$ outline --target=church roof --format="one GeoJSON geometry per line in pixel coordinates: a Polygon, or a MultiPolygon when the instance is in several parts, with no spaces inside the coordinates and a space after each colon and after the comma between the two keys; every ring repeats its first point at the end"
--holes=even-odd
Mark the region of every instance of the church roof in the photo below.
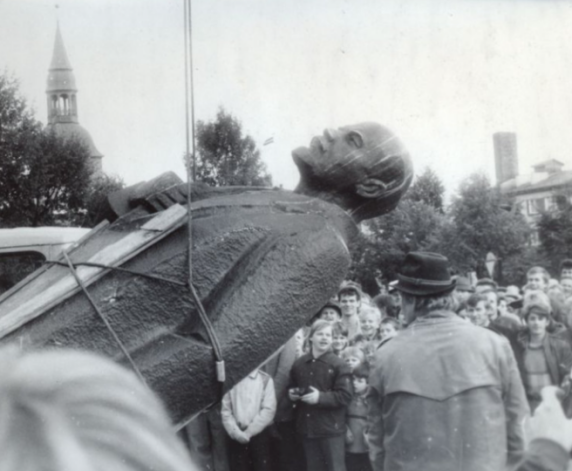
{"type": "Polygon", "coordinates": [[[52,59],[49,70],[47,85],[47,92],[49,93],[55,91],[77,91],[75,78],[63,41],[59,25],[58,22],[52,59]]]}
{"type": "Polygon", "coordinates": [[[96,147],[91,136],[88,131],[79,124],[74,122],[56,122],[48,125],[49,130],[53,129],[56,134],[64,138],[70,138],[74,137],[77,138],[87,146],[89,150],[90,157],[95,158],[99,158],[103,157],[96,147]]]}

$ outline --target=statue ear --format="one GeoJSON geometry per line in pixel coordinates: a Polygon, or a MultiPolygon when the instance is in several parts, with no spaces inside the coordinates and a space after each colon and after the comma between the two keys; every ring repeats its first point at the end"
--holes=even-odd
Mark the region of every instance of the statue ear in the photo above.
{"type": "Polygon", "coordinates": [[[376,198],[382,195],[387,189],[389,185],[378,179],[374,178],[367,178],[361,182],[356,185],[356,193],[360,196],[367,198],[376,198]]]}

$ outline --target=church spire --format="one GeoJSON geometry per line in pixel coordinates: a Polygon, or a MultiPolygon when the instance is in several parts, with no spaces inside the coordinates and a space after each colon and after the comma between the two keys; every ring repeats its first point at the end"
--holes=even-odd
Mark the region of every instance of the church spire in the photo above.
{"type": "Polygon", "coordinates": [[[92,171],[94,175],[101,173],[101,161],[103,156],[97,149],[88,131],[81,126],[78,121],[78,112],[76,96],[77,90],[74,73],[65,48],[58,21],[52,59],[49,67],[46,92],[48,103],[48,129],[53,130],[56,134],[65,138],[74,137],[81,140],[87,147],[91,158],[92,171]]]}
{"type": "Polygon", "coordinates": [[[50,70],[62,69],[63,70],[72,70],[63,41],[59,24],[58,21],[57,26],[56,35],[53,54],[52,59],[50,66],[50,70]]]}
{"type": "Polygon", "coordinates": [[[77,122],[77,106],[76,95],[77,91],[74,74],[65,48],[58,21],[52,59],[49,70],[47,83],[48,105],[48,123],[63,122],[77,122]]]}

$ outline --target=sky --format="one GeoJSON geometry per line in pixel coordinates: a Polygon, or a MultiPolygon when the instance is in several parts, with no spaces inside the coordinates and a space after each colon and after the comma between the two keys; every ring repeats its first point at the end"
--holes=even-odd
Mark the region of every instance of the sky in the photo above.
{"type": "MultiPolygon", "coordinates": [[[[493,132],[508,131],[517,132],[520,173],[531,173],[530,165],[554,157],[571,169],[572,78],[572,0],[303,0],[192,0],[195,119],[211,121],[221,106],[241,121],[245,132],[255,138],[274,183],[293,190],[299,178],[290,152],[327,128],[373,120],[389,127],[399,135],[410,152],[417,172],[430,165],[444,182],[450,196],[462,180],[474,171],[486,172],[494,183],[493,132]],[[261,145],[272,136],[273,144],[261,145]]],[[[0,0],[0,67],[20,79],[21,89],[41,121],[46,122],[46,80],[53,49],[57,19],[76,78],[80,124],[88,129],[102,155],[104,171],[121,177],[129,184],[147,180],[171,169],[184,178],[185,125],[183,0],[58,0],[59,9],[46,0],[0,0]]]]}

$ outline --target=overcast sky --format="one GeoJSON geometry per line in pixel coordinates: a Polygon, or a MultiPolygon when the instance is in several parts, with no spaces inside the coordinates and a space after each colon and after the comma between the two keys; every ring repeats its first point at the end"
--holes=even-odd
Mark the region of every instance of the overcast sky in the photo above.
{"type": "MultiPolygon", "coordinates": [[[[283,0],[193,0],[195,93],[196,119],[212,120],[221,105],[242,121],[244,130],[255,138],[275,183],[293,189],[298,177],[289,152],[324,129],[372,119],[393,129],[407,145],[418,171],[429,165],[438,172],[451,192],[470,172],[482,170],[494,178],[493,131],[517,131],[521,174],[530,172],[530,165],[549,158],[558,158],[570,169],[572,142],[572,1],[559,0],[283,0]],[[268,137],[274,137],[274,144],[261,146],[268,137]]],[[[58,13],[63,39],[77,79],[80,123],[88,129],[103,155],[103,168],[133,184],[172,169],[183,176],[182,158],[185,147],[184,100],[183,0],[60,0],[58,13]]],[[[55,4],[42,0],[0,0],[0,66],[14,73],[21,80],[21,90],[35,108],[39,119],[46,122],[46,79],[54,42],[56,22],[55,4]]]]}

